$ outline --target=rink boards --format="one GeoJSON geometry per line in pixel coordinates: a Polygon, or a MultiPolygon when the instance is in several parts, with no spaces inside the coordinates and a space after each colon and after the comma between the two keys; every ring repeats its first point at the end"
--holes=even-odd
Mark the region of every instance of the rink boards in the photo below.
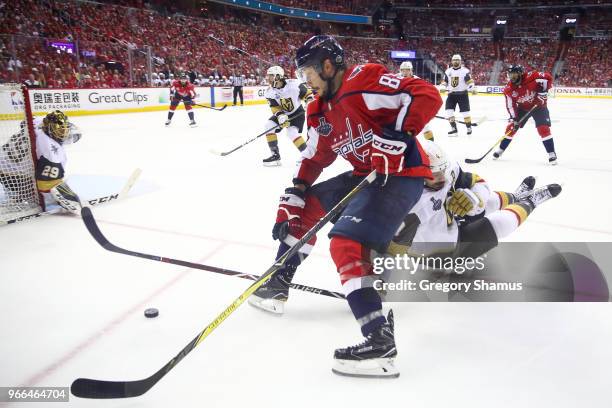
{"type": "MultiPolygon", "coordinates": [[[[72,115],[114,114],[118,113],[160,111],[168,109],[170,101],[168,88],[118,88],[114,89],[31,89],[29,93],[33,113],[39,115],[57,109],[72,115]]],[[[207,106],[220,106],[233,104],[233,87],[196,87],[196,103],[207,106]]],[[[612,88],[598,88],[556,87],[550,91],[550,97],[569,98],[612,98],[612,88]]],[[[265,93],[266,87],[261,86],[243,87],[244,105],[261,104],[266,104],[265,93]]],[[[503,86],[478,86],[478,96],[501,96],[503,86]]],[[[185,109],[181,103],[177,109],[185,109]]]]}

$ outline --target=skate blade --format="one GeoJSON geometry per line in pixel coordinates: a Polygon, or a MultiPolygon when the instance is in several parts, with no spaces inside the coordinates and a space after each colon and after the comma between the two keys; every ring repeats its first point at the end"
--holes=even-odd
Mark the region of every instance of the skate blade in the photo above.
{"type": "Polygon", "coordinates": [[[248,302],[250,305],[261,310],[280,316],[284,313],[284,306],[285,302],[279,300],[273,299],[264,299],[254,295],[249,298],[248,302]]]}
{"type": "Polygon", "coordinates": [[[262,164],[266,167],[276,167],[281,166],[281,162],[280,161],[277,161],[273,162],[265,162],[262,164]]]}
{"type": "Polygon", "coordinates": [[[394,358],[377,358],[379,359],[357,360],[343,360],[335,359],[335,364],[332,370],[335,374],[343,376],[362,378],[398,378],[400,374],[396,367],[394,365],[394,358]]]}
{"type": "Polygon", "coordinates": [[[198,127],[198,125],[196,124],[191,125],[193,124],[188,125],[192,128],[198,127]]]}

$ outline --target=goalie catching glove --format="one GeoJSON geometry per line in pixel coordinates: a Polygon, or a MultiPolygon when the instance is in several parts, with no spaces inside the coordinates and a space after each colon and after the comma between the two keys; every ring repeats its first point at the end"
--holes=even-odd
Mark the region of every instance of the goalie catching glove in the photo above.
{"type": "Polygon", "coordinates": [[[52,196],[57,202],[61,207],[72,213],[76,214],[80,214],[81,206],[80,200],[77,194],[64,182],[63,182],[50,189],[50,192],[52,196]]]}
{"type": "Polygon", "coordinates": [[[478,214],[484,210],[484,203],[478,194],[468,189],[457,189],[447,200],[446,205],[447,211],[454,215],[459,217],[474,216],[478,214]]]}
{"type": "Polygon", "coordinates": [[[272,232],[273,239],[283,241],[289,234],[291,230],[295,230],[301,228],[301,219],[305,205],[305,193],[296,187],[292,187],[286,189],[284,194],[280,197],[276,220],[272,232]]]}
{"type": "Polygon", "coordinates": [[[372,151],[371,155],[372,169],[377,171],[377,178],[376,183],[382,186],[386,184],[389,175],[395,174],[403,170],[404,164],[404,153],[407,147],[406,138],[411,137],[411,134],[384,128],[382,137],[375,134],[372,141],[372,151]]]}

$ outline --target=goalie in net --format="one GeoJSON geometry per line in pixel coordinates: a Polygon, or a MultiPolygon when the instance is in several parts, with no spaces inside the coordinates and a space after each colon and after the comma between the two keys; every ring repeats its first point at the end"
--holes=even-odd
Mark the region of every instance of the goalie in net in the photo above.
{"type": "Polygon", "coordinates": [[[80,209],[80,200],[63,179],[65,174],[65,167],[67,159],[64,146],[68,144],[77,142],[81,136],[79,129],[69,122],[68,118],[62,111],[56,110],[49,113],[43,118],[36,118],[32,120],[35,148],[34,156],[30,150],[29,127],[25,119],[20,123],[18,132],[13,134],[6,143],[0,147],[0,182],[2,186],[4,199],[0,197],[0,208],[4,213],[3,218],[9,218],[31,215],[48,209],[54,205],[59,205],[69,211],[77,213],[80,209]],[[35,159],[33,165],[28,163],[33,155],[35,159]],[[31,187],[34,180],[35,186],[31,187]]]}

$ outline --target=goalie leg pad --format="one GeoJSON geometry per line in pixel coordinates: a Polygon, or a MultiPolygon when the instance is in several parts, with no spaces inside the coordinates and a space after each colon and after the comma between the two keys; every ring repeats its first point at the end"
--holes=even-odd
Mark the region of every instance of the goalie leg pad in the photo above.
{"type": "Polygon", "coordinates": [[[63,182],[50,189],[50,192],[52,196],[57,202],[61,207],[67,210],[72,213],[79,214],[82,206],[79,198],[77,194],[64,182],[63,182]]]}

